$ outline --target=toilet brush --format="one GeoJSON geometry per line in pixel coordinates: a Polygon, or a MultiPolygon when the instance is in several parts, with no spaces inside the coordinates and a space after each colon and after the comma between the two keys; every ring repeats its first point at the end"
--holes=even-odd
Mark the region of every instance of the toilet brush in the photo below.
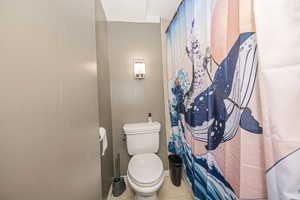
{"type": "Polygon", "coordinates": [[[123,177],[120,176],[120,154],[117,154],[117,159],[116,157],[115,164],[116,176],[113,181],[113,185],[112,192],[114,197],[117,197],[121,195],[126,189],[126,185],[123,177]]]}

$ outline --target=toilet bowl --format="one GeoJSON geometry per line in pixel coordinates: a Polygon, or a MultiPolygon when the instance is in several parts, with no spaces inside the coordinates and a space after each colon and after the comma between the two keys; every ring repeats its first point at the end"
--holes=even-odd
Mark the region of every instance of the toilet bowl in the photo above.
{"type": "Polygon", "coordinates": [[[157,192],[163,184],[164,178],[164,173],[163,164],[160,158],[156,154],[152,153],[148,153],[144,154],[140,154],[133,156],[130,160],[127,173],[128,181],[131,187],[135,192],[135,200],[158,200],[157,192]]]}

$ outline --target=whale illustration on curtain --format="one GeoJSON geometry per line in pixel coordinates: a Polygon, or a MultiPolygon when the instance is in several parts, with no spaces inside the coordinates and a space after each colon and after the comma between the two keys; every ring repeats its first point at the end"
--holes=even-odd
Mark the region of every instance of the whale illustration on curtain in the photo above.
{"type": "MultiPolygon", "coordinates": [[[[245,9],[238,0],[185,0],[180,5],[177,12],[167,31],[167,54],[169,78],[169,106],[172,131],[168,147],[169,151],[182,156],[187,179],[191,185],[195,199],[210,199],[214,200],[231,199],[237,199],[241,191],[241,183],[237,181],[232,185],[224,172],[226,168],[225,159],[225,147],[221,144],[235,145],[233,140],[240,141],[238,134],[241,127],[245,132],[261,137],[263,130],[260,124],[249,105],[256,87],[258,67],[258,57],[255,30],[253,26],[251,6],[244,16],[240,17],[240,8],[245,9]]],[[[233,156],[236,152],[230,152],[233,156]]],[[[234,180],[233,175],[229,179],[234,180]]],[[[252,2],[245,0],[244,2],[252,2]]]]}
{"type": "MultiPolygon", "coordinates": [[[[184,115],[185,122],[189,130],[192,130],[193,136],[197,139],[208,143],[207,150],[215,150],[219,144],[233,138],[239,126],[253,133],[262,134],[262,129],[259,124],[251,114],[251,109],[247,107],[249,101],[253,90],[256,77],[258,63],[257,62],[257,48],[254,33],[250,32],[241,34],[227,56],[218,67],[212,79],[208,69],[209,59],[214,60],[212,56],[206,57],[200,53],[197,49],[199,45],[198,40],[190,41],[192,49],[186,48],[187,54],[192,63],[193,71],[193,77],[191,83],[187,84],[187,78],[179,80],[179,74],[176,75],[172,89],[175,101],[172,101],[172,109],[171,116],[172,126],[177,126],[180,121],[183,131],[184,129],[181,119],[180,114],[184,115]],[[195,91],[201,87],[201,79],[207,75],[212,83],[192,100],[191,97],[195,91]],[[184,85],[188,85],[186,89],[184,85]],[[197,58],[201,61],[196,61],[197,58]]],[[[178,73],[184,74],[184,70],[179,70],[178,73]]]]}

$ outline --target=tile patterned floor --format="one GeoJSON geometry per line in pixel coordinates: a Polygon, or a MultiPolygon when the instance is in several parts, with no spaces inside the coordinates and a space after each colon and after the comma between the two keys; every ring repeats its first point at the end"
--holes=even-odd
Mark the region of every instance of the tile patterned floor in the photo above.
{"type": "MultiPolygon", "coordinates": [[[[172,184],[169,176],[166,176],[162,187],[158,193],[159,199],[160,200],[194,200],[194,199],[188,186],[186,182],[184,181],[182,181],[182,183],[180,187],[177,187],[172,184]]],[[[127,181],[126,182],[126,186],[127,188],[125,192],[119,197],[113,197],[112,200],[134,200],[134,194],[127,181]]]]}

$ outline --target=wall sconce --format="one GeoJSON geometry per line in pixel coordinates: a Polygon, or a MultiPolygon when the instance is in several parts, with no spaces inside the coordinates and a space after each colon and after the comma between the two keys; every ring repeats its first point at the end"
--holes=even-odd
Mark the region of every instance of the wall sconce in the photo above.
{"type": "Polygon", "coordinates": [[[145,73],[146,73],[144,60],[142,59],[134,59],[134,70],[135,78],[140,80],[145,78],[145,73]]]}

